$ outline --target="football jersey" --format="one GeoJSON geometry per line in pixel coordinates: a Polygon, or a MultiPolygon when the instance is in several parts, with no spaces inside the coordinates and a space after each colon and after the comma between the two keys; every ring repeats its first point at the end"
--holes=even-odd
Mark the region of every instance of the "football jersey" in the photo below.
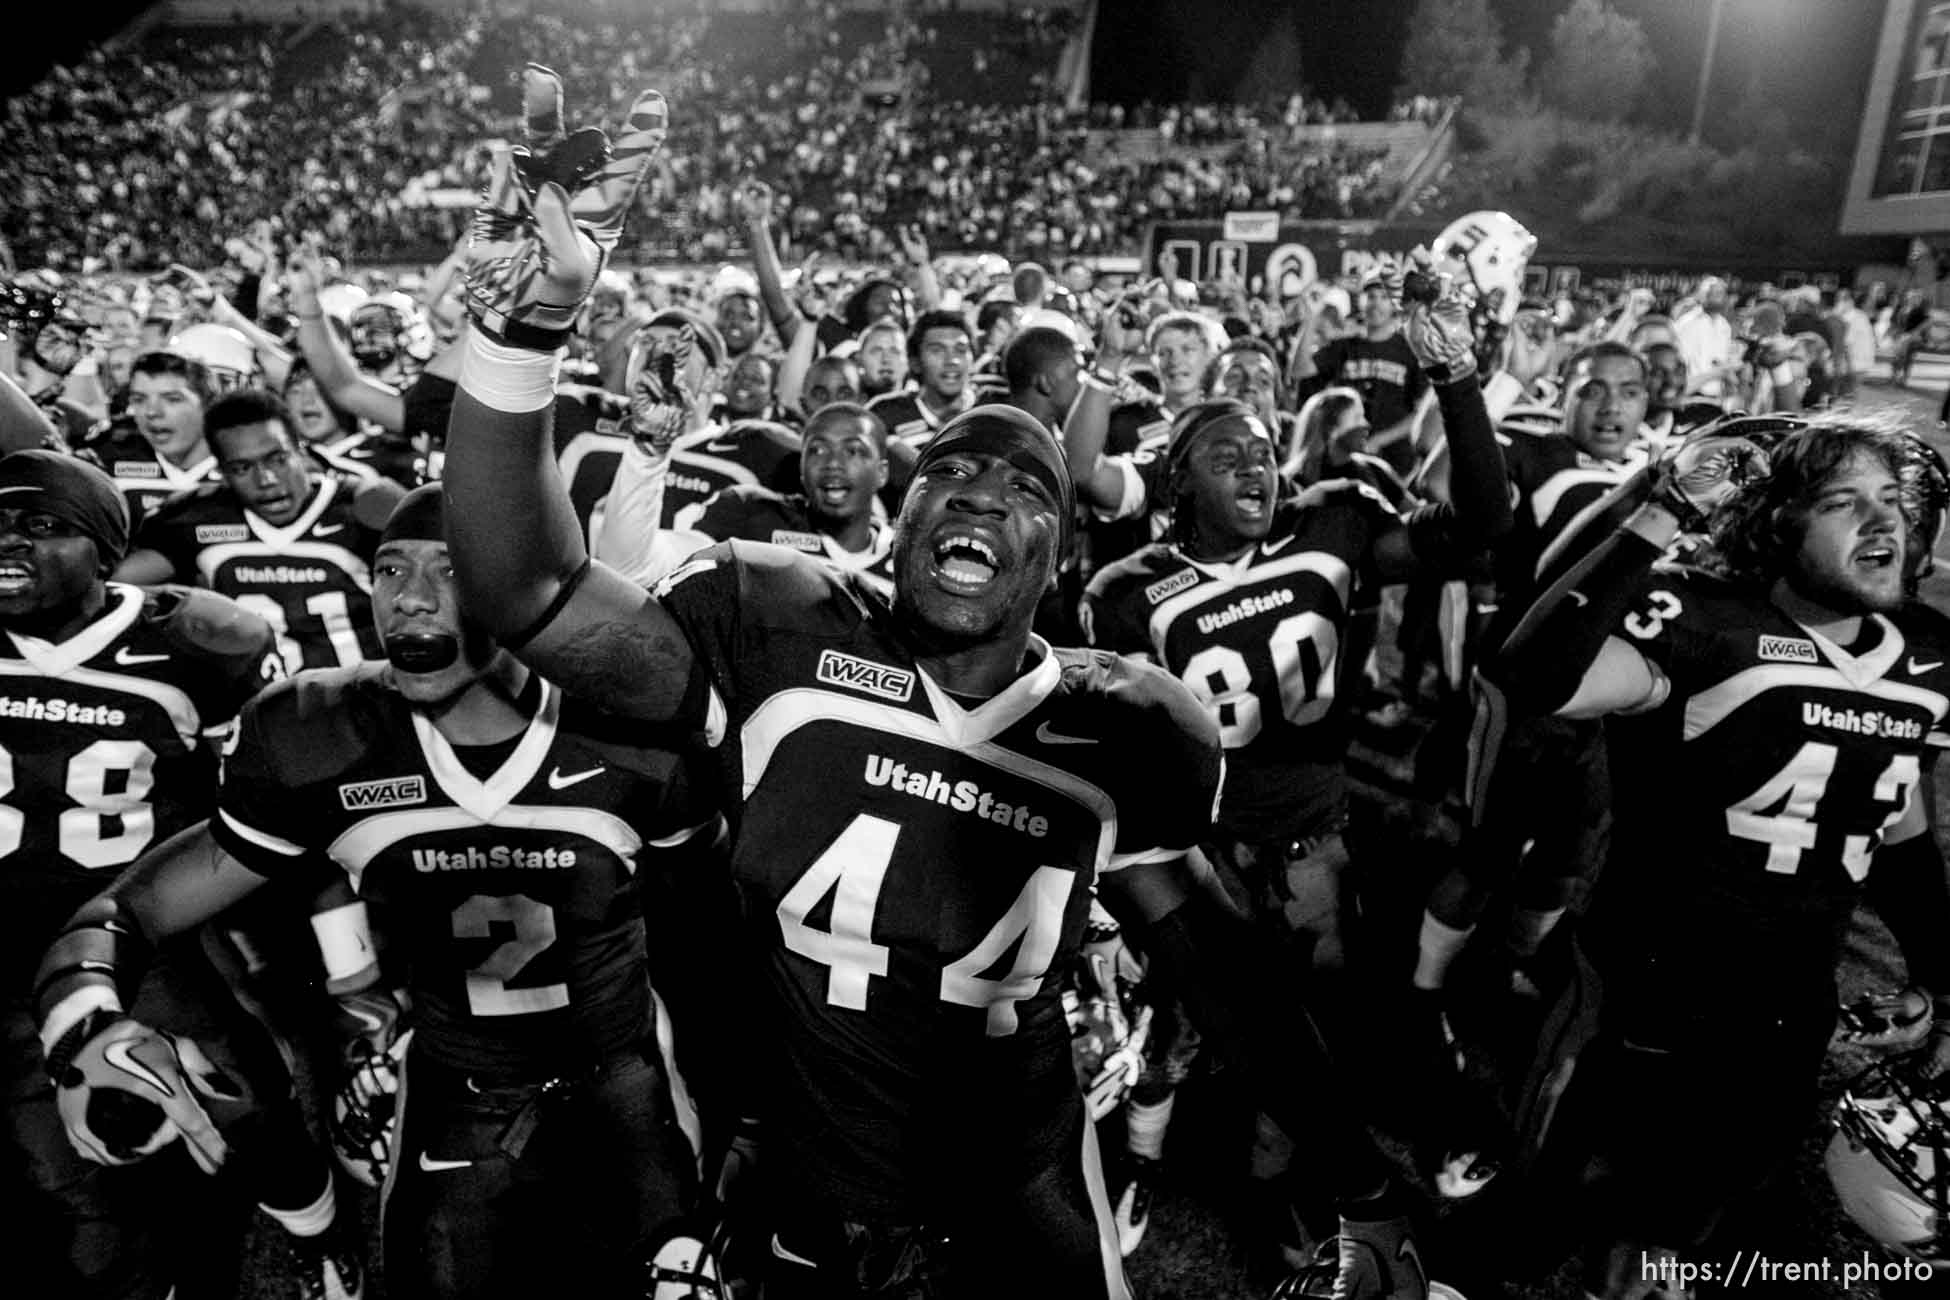
{"type": "Polygon", "coordinates": [[[132,545],[161,553],[174,567],[176,575],[232,598],[274,625],[287,669],[338,666],[383,657],[372,619],[370,562],[379,541],[380,527],[362,520],[354,504],[360,481],[330,472],[316,477],[317,491],[296,519],[284,526],[275,526],[244,506],[227,485],[218,483],[168,502],[140,527],[132,545]]]}
{"type": "Polygon", "coordinates": [[[1390,428],[1413,413],[1430,383],[1400,331],[1379,340],[1354,335],[1330,342],[1314,354],[1318,386],[1339,385],[1351,387],[1360,394],[1367,417],[1377,431],[1390,428]]]}
{"type": "Polygon", "coordinates": [[[1613,963],[1644,968],[1622,987],[1696,1007],[1700,999],[1765,1005],[1828,995],[1842,937],[1884,834],[1906,811],[1932,749],[1946,744],[1945,715],[1950,708],[1950,620],[1914,601],[1892,615],[1867,618],[1879,637],[1856,656],[1795,622],[1764,598],[1688,570],[1657,570],[1616,634],[1660,667],[1673,688],[1663,706],[1641,717],[1610,719],[1615,806],[1613,850],[1591,906],[1601,951],[1613,963]]]}
{"type": "Polygon", "coordinates": [[[877,397],[868,402],[868,409],[881,419],[891,437],[900,440],[917,451],[926,445],[948,421],[975,405],[975,388],[971,385],[966,388],[954,408],[946,414],[940,414],[921,400],[918,390],[911,388],[877,397]]]}
{"type": "Polygon", "coordinates": [[[706,502],[691,528],[714,541],[737,540],[772,543],[812,556],[839,574],[855,573],[864,585],[888,602],[892,597],[892,529],[875,523],[868,548],[859,552],[848,551],[833,537],[818,530],[810,516],[807,498],[802,495],[783,495],[761,487],[743,486],[723,491],[706,502]]]}
{"type": "Polygon", "coordinates": [[[301,674],[247,708],[226,761],[214,832],[225,850],[267,877],[315,868],[319,854],[337,864],[407,956],[418,1052],[466,1072],[527,1081],[573,1071],[643,1041],[652,1012],[636,873],[649,845],[680,842],[707,814],[690,808],[678,757],[644,744],[641,724],[623,739],[615,718],[576,705],[544,682],[536,715],[498,769],[484,780],[470,772],[438,729],[389,685],[383,664],[301,674]]]}
{"type": "Polygon", "coordinates": [[[1649,452],[1646,443],[1633,443],[1621,460],[1611,461],[1590,456],[1563,434],[1533,434],[1506,423],[1499,439],[1511,485],[1514,520],[1511,534],[1495,543],[1495,566],[1503,618],[1512,622],[1523,615],[1543,571],[1561,572],[1567,558],[1552,545],[1562,538],[1576,537],[1585,548],[1606,536],[1606,528],[1588,526],[1605,505],[1607,495],[1646,466],[1649,452]]]}
{"type": "Polygon", "coordinates": [[[1230,764],[1218,822],[1228,831],[1250,838],[1300,836],[1343,807],[1347,724],[1340,700],[1341,650],[1356,585],[1373,578],[1369,558],[1375,537],[1401,522],[1385,499],[1363,483],[1342,479],[1315,487],[1318,504],[1283,503],[1265,540],[1234,562],[1198,562],[1171,544],[1156,542],[1095,575],[1087,591],[1085,625],[1092,644],[1121,653],[1144,654],[1180,678],[1214,718],[1230,764]]]}
{"type": "Polygon", "coordinates": [[[109,423],[77,453],[109,475],[122,492],[129,509],[132,526],[140,524],[146,516],[174,496],[220,480],[214,454],[190,466],[179,468],[158,455],[126,416],[109,423]]]}
{"type": "Polygon", "coordinates": [[[10,988],[24,990],[42,951],[77,907],[102,889],[142,852],[209,815],[214,798],[214,743],[226,735],[244,701],[282,671],[267,630],[257,620],[234,621],[235,609],[211,594],[164,586],[150,591],[111,582],[104,614],[60,644],[10,632],[0,635],[0,903],[10,988]]]}
{"type": "Polygon", "coordinates": [[[938,1196],[1042,1171],[1078,1122],[1079,1101],[1057,973],[1077,954],[1097,873],[1182,855],[1206,830],[1220,774],[1220,753],[1195,702],[1159,670],[1102,652],[1056,650],[1032,641],[1031,665],[1001,693],[976,705],[958,701],[925,674],[894,630],[890,610],[856,585],[783,549],[729,542],[693,557],[658,589],[693,648],[706,732],[735,805],[732,869],[751,917],[772,925],[764,975],[778,1011],[766,1116],[776,1116],[781,1175],[795,1194],[819,1195],[841,1215],[914,1222],[938,1196]]]}
{"type": "Polygon", "coordinates": [[[398,434],[358,432],[328,442],[308,444],[308,449],[324,466],[354,478],[369,480],[385,479],[409,490],[439,477],[439,454],[398,434]]]}
{"type": "Polygon", "coordinates": [[[554,440],[558,466],[578,519],[584,525],[587,544],[593,548],[600,529],[602,504],[607,496],[623,452],[629,444],[627,400],[595,388],[559,384],[554,409],[554,440]]]}
{"type": "Polygon", "coordinates": [[[670,462],[664,485],[662,527],[691,528],[709,497],[736,486],[759,486],[787,492],[797,490],[799,478],[799,437],[784,426],[746,419],[728,427],[710,426],[678,439],[670,451],[670,462]]]}

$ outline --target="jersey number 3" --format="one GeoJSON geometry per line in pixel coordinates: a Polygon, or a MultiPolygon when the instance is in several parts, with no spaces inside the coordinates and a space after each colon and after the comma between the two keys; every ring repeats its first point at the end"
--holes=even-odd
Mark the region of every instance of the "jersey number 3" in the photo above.
{"type": "MultiPolygon", "coordinates": [[[[1836,746],[1811,740],[1803,746],[1774,777],[1726,811],[1728,832],[1737,838],[1769,844],[1766,871],[1785,874],[1797,872],[1802,854],[1815,846],[1818,830],[1817,809],[1827,792],[1840,754],[1836,746]]],[[[1901,819],[1920,780],[1920,759],[1914,754],[1895,755],[1872,789],[1875,802],[1893,804],[1892,810],[1874,835],[1847,835],[1842,843],[1842,864],[1852,880],[1864,880],[1882,835],[1901,819]]]]}
{"type": "MultiPolygon", "coordinates": [[[[889,949],[870,938],[878,899],[901,829],[898,823],[861,813],[804,872],[780,901],[776,911],[787,948],[828,968],[827,1004],[865,1011],[870,977],[888,974],[889,949]],[[828,930],[808,926],[806,917],[827,897],[833,897],[828,930]]],[[[1018,1026],[1016,1003],[1039,992],[1056,949],[1075,873],[1043,865],[1032,874],[1009,909],[971,951],[941,971],[940,999],[946,1003],[986,1009],[988,1037],[1013,1035],[1018,1026]],[[987,974],[1013,945],[1018,949],[1010,970],[997,978],[987,974]]]]}

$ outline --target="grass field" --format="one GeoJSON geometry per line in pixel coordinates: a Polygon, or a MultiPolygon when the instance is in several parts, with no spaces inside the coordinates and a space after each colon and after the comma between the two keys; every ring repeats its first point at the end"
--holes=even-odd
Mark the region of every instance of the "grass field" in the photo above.
{"type": "MultiPolygon", "coordinates": [[[[1252,1114],[1233,1078],[1223,1071],[1197,1073],[1182,1091],[1166,1151],[1166,1182],[1151,1232],[1127,1265],[1136,1293],[1147,1300],[1226,1300],[1267,1295],[1271,1275],[1254,1269],[1247,1255],[1241,1195],[1252,1114]]],[[[1832,1099],[1865,1058],[1838,1050],[1823,1068],[1823,1104],[1808,1116],[1807,1136],[1788,1172],[1740,1212],[1730,1238],[1771,1261],[1827,1262],[1837,1277],[1845,1260],[1894,1260],[1856,1231],[1837,1208],[1821,1163],[1832,1099]]],[[[1461,1286],[1468,1300],[1574,1300],[1581,1294],[1573,1268],[1524,1265],[1520,1276],[1510,1275],[1520,1257],[1533,1253],[1522,1225],[1495,1222],[1490,1214],[1464,1206],[1446,1214],[1431,1212],[1427,1252],[1437,1277],[1461,1286]]],[[[1862,914],[1850,938],[1842,970],[1844,996],[1900,984],[1900,971],[1889,935],[1870,914],[1862,914]]],[[[1838,1281],[1754,1281],[1734,1290],[1743,1296],[1870,1300],[1877,1296],[1947,1295],[1950,1285],[1858,1285],[1847,1289],[1838,1281]]],[[[290,1277],[270,1231],[254,1234],[243,1294],[249,1300],[271,1300],[289,1295],[290,1277]]],[[[1412,919],[1430,867],[1404,845],[1400,855],[1382,854],[1366,868],[1394,874],[1406,942],[1413,943],[1412,919]]],[[[1940,392],[1870,386],[1861,404],[1902,409],[1914,417],[1915,427],[1933,430],[1940,392]]],[[[1701,1080],[1698,1103],[1724,1112],[1728,1126],[1740,1124],[1740,1098],[1716,1094],[1711,1080],[1701,1080]]],[[[1939,573],[1924,594],[1941,608],[1950,609],[1950,578],[1939,573]]],[[[1372,1079],[1372,1096],[1403,1092],[1413,1097],[1412,1080],[1372,1079]]],[[[1119,1137],[1113,1125],[1104,1131],[1113,1182],[1119,1137]]],[[[375,1199],[367,1193],[352,1206],[371,1226],[375,1199]]],[[[1354,1065],[1385,1074],[1385,1052],[1354,1065]]],[[[1384,1107],[1383,1120],[1392,1129],[1408,1117],[1384,1107]]],[[[1034,1278],[1025,1277],[1020,1296],[1041,1296],[1034,1278]]],[[[373,1300],[385,1295],[382,1278],[366,1291],[373,1300]]],[[[1345,1117],[1322,1115],[1321,1125],[1347,1123],[1345,1117]]],[[[1932,436],[1947,453],[1950,445],[1937,431],[1932,436]]]]}

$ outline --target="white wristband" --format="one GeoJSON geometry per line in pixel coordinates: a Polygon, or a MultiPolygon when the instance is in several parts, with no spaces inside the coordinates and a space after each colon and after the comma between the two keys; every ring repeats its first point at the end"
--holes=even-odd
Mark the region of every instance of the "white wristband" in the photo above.
{"type": "Polygon", "coordinates": [[[376,959],[366,906],[362,900],[312,914],[310,922],[319,946],[328,980],[336,981],[345,979],[371,967],[376,959]]]}
{"type": "Polygon", "coordinates": [[[560,354],[498,344],[477,329],[469,331],[462,359],[459,387],[480,403],[500,412],[515,414],[541,410],[553,405],[555,382],[560,365],[560,354]]]}

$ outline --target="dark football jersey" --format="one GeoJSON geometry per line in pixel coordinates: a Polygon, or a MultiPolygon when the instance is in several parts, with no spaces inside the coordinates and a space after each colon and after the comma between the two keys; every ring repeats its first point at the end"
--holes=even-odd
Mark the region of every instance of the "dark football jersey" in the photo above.
{"type": "Polygon", "coordinates": [[[678,439],[671,451],[669,468],[665,480],[661,527],[693,528],[705,502],[720,491],[739,486],[761,486],[785,493],[799,489],[799,437],[782,425],[747,420],[723,428],[712,426],[678,439]]]}
{"type": "Polygon", "coordinates": [[[169,560],[178,576],[225,595],[274,624],[288,670],[337,666],[383,657],[372,619],[370,563],[379,541],[379,527],[361,520],[354,504],[360,481],[334,473],[318,476],[316,493],[296,520],[277,527],[243,506],[229,486],[219,483],[170,501],[145,522],[136,535],[133,546],[155,550],[169,560]]]}
{"type": "Polygon", "coordinates": [[[733,871],[750,915],[776,926],[764,974],[779,1010],[767,1119],[777,1115],[782,1175],[796,1193],[825,1197],[843,1218],[867,1215],[909,1223],[942,1193],[1043,1170],[1079,1118],[1057,971],[1076,956],[1097,873],[1182,855],[1206,830],[1220,771],[1220,753],[1194,701],[1160,671],[1105,653],[1032,647],[1033,665],[995,698],[966,707],[929,679],[893,631],[889,610],[857,586],[788,551],[728,542],[693,557],[658,589],[695,651],[708,739],[742,805],[734,810],[733,871]]]}
{"type": "Polygon", "coordinates": [[[1617,634],[1658,665],[1672,683],[1669,700],[1643,717],[1611,720],[1615,810],[1612,854],[1593,901],[1593,923],[1608,965],[1638,969],[1619,986],[1685,1009],[1709,999],[1756,1006],[1828,996],[1841,939],[1885,831],[1899,820],[1914,796],[1929,751],[1946,744],[1945,715],[1950,708],[1950,620],[1919,604],[1867,620],[1880,636],[1857,657],[1806,629],[1763,598],[1690,571],[1658,570],[1617,634]]]}
{"type": "Polygon", "coordinates": [[[5,936],[9,987],[23,991],[42,951],[68,917],[146,850],[210,814],[214,790],[214,742],[227,733],[244,701],[282,669],[263,624],[225,625],[235,611],[210,593],[109,584],[106,612],[74,636],[59,644],[9,632],[0,636],[0,894],[0,934],[5,936]]]}
{"type": "Polygon", "coordinates": [[[1385,499],[1364,484],[1343,479],[1315,488],[1325,499],[1305,507],[1282,505],[1267,540],[1229,564],[1197,562],[1169,543],[1155,543],[1094,576],[1086,595],[1086,627],[1093,644],[1116,652],[1144,654],[1180,678],[1213,716],[1228,754],[1228,777],[1218,820],[1228,831],[1251,838],[1301,835],[1343,806],[1347,728],[1340,700],[1341,649],[1356,584],[1373,577],[1369,559],[1375,537],[1401,522],[1385,499]]]}
{"type": "Polygon", "coordinates": [[[555,405],[554,438],[557,462],[578,519],[583,523],[588,546],[593,547],[601,526],[601,506],[608,494],[622,455],[629,444],[627,400],[599,389],[559,385],[555,405]]]}
{"type": "Polygon", "coordinates": [[[145,517],[171,497],[219,481],[215,456],[181,469],[160,457],[126,417],[110,422],[77,452],[111,476],[128,504],[132,525],[139,525],[145,517]]]}
{"type": "Polygon", "coordinates": [[[915,450],[924,447],[948,420],[975,405],[975,389],[971,386],[965,389],[961,400],[954,410],[945,415],[936,412],[922,401],[917,390],[910,389],[881,395],[868,403],[868,409],[880,418],[892,437],[905,443],[915,450]]]}
{"type": "Polygon", "coordinates": [[[1513,531],[1495,544],[1495,562],[1501,617],[1509,627],[1524,613],[1545,569],[1555,574],[1568,567],[1566,555],[1552,544],[1574,537],[1586,548],[1608,534],[1606,528],[1586,526],[1604,506],[1606,495],[1645,467],[1649,453],[1645,444],[1634,444],[1620,461],[1601,460],[1582,451],[1565,435],[1529,433],[1506,423],[1499,440],[1512,485],[1513,531]]]}
{"type": "Polygon", "coordinates": [[[892,529],[875,524],[869,548],[857,553],[844,550],[834,538],[816,529],[810,516],[805,496],[783,495],[763,488],[746,486],[729,489],[710,498],[691,527],[715,541],[741,540],[781,545],[819,559],[838,574],[855,574],[871,590],[890,602],[892,595],[892,529]]]}
{"type": "Polygon", "coordinates": [[[648,845],[679,840],[710,814],[692,808],[677,756],[643,744],[644,727],[622,739],[615,720],[567,701],[545,684],[536,717],[497,771],[484,780],[471,773],[442,734],[388,685],[382,665],[303,674],[254,702],[242,717],[234,750],[226,757],[215,833],[225,849],[265,876],[304,870],[324,854],[343,871],[408,957],[418,1050],[457,1069],[507,1079],[545,1079],[643,1042],[653,1006],[645,968],[644,928],[635,876],[648,845]]]}
{"type": "Polygon", "coordinates": [[[1351,387],[1360,394],[1367,417],[1377,430],[1387,429],[1408,417],[1416,408],[1430,383],[1399,331],[1379,341],[1355,335],[1332,341],[1314,355],[1318,386],[1341,385],[1351,387]]]}
{"type": "Polygon", "coordinates": [[[409,490],[439,477],[439,453],[398,434],[360,432],[328,442],[309,444],[309,449],[324,466],[352,477],[368,480],[385,479],[409,490]]]}

